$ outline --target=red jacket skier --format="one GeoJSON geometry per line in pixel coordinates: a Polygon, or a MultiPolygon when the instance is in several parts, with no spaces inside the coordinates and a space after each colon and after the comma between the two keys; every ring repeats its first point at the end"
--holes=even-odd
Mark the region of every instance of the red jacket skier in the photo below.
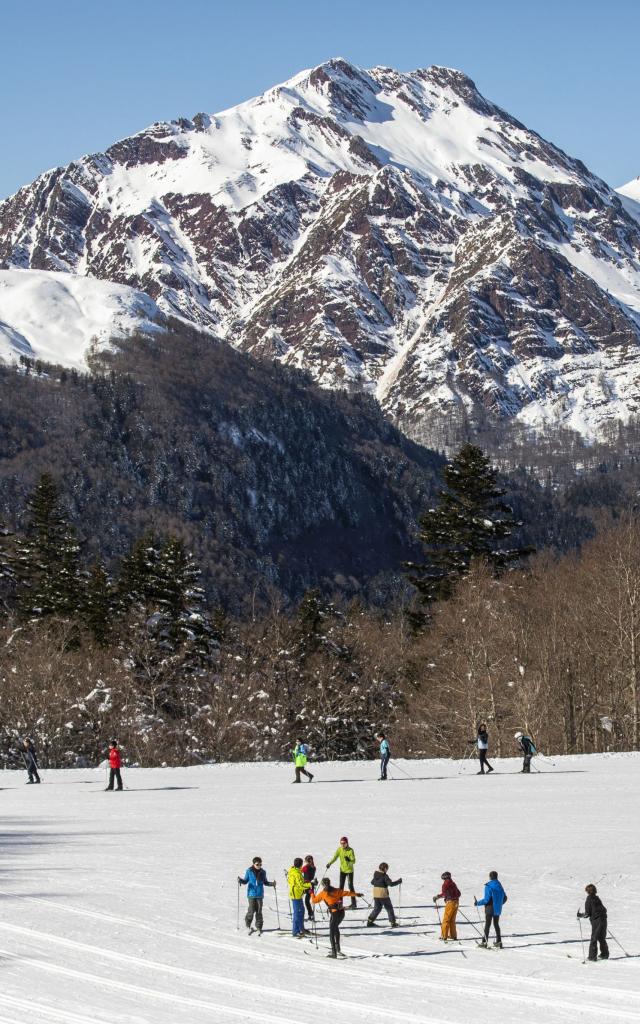
{"type": "Polygon", "coordinates": [[[117,787],[118,791],[123,791],[123,786],[122,779],[120,770],[122,765],[121,755],[116,740],[112,740],[110,744],[109,757],[109,764],[110,768],[109,777],[109,781],[106,791],[114,791],[114,782],[117,782],[117,787]]]}

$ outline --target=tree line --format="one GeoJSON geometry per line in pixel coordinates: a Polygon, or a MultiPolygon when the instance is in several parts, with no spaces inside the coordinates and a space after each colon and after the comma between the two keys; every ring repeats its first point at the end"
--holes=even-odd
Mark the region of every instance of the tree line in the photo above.
{"type": "Polygon", "coordinates": [[[546,754],[637,749],[639,740],[640,521],[635,508],[602,519],[596,536],[569,554],[536,553],[513,542],[521,525],[504,499],[496,471],[478,447],[466,444],[443,470],[441,491],[418,525],[424,560],[399,567],[395,589],[385,607],[372,607],[313,588],[295,603],[267,581],[250,614],[234,617],[204,594],[198,564],[178,535],[143,534],[117,563],[87,565],[54,480],[45,473],[29,499],[21,530],[0,530],[0,754],[9,765],[20,735],[34,735],[49,765],[94,764],[102,758],[106,736],[117,735],[130,761],[145,764],[188,764],[209,761],[288,758],[291,740],[301,733],[319,758],[371,757],[376,730],[390,733],[397,756],[461,756],[479,720],[488,720],[495,753],[509,755],[516,727],[532,733],[546,754]]]}

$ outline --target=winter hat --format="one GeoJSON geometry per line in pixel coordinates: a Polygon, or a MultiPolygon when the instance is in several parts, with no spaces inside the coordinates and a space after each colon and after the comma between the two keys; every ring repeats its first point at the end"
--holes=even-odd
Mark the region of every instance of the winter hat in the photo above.
{"type": "Polygon", "coordinates": [[[447,871],[446,871],[442,873],[441,878],[443,880],[451,879],[451,872],[447,871]]]}
{"type": "Polygon", "coordinates": [[[340,840],[341,845],[342,843],[346,843],[348,846],[348,839],[346,836],[342,836],[340,840]]]}
{"type": "Polygon", "coordinates": [[[519,731],[515,733],[514,738],[519,739],[522,737],[523,733],[519,731]]]}

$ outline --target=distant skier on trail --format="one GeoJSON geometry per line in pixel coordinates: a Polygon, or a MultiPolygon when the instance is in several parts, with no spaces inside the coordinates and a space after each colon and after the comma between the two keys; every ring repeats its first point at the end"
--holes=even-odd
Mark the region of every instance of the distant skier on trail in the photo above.
{"type": "Polygon", "coordinates": [[[297,739],[295,748],[292,752],[292,757],[295,769],[295,776],[294,783],[301,783],[300,775],[304,773],[310,783],[314,777],[306,768],[309,751],[308,745],[304,743],[301,739],[297,739]]]}
{"type": "Polygon", "coordinates": [[[446,871],[441,874],[442,883],[441,892],[432,898],[435,904],[440,899],[444,899],[445,903],[445,907],[441,924],[441,940],[446,942],[450,939],[457,940],[457,934],[456,919],[461,893],[454,881],[452,879],[451,872],[446,871]]]}
{"type": "Polygon", "coordinates": [[[387,769],[390,758],[390,745],[384,733],[381,732],[376,735],[376,739],[380,742],[380,774],[379,781],[387,781],[387,769]]]}
{"type": "Polygon", "coordinates": [[[287,874],[287,880],[292,912],[292,936],[297,939],[309,934],[304,927],[304,907],[303,898],[305,894],[311,887],[311,883],[305,880],[301,870],[303,863],[303,859],[297,856],[287,874]]]}
{"type": "Polygon", "coordinates": [[[522,773],[530,773],[530,769],[532,757],[537,753],[536,748],[531,737],[519,731],[515,733],[514,737],[518,743],[518,747],[523,754],[523,766],[521,770],[522,773]]]}
{"type": "Polygon", "coordinates": [[[496,948],[502,948],[499,918],[504,904],[507,900],[507,896],[503,887],[498,878],[498,873],[493,869],[489,874],[489,881],[485,883],[483,899],[479,900],[474,899],[474,906],[485,906],[485,917],[484,936],[478,945],[482,947],[487,947],[491,925],[493,922],[496,938],[493,944],[496,948]]]}
{"type": "Polygon", "coordinates": [[[121,769],[122,763],[121,754],[116,740],[110,741],[109,760],[109,781],[105,791],[114,791],[114,782],[117,782],[117,791],[123,791],[123,784],[121,774],[121,769]]]}
{"type": "Polygon", "coordinates": [[[367,927],[376,927],[375,920],[384,908],[386,911],[392,928],[398,927],[393,906],[389,894],[389,888],[397,886],[402,884],[402,877],[392,882],[387,873],[390,867],[386,862],[382,862],[374,873],[371,883],[373,887],[373,908],[367,919],[367,927]]]}
{"type": "MultiPolygon", "coordinates": [[[[354,879],[354,867],[356,860],[355,852],[349,845],[348,837],[344,836],[340,839],[340,845],[331,859],[326,865],[327,871],[335,861],[339,859],[340,866],[339,883],[341,890],[348,881],[352,890],[355,886],[354,879]]],[[[351,904],[351,909],[357,909],[356,899],[352,895],[351,904]]]]}
{"type": "Polygon", "coordinates": [[[592,927],[588,958],[589,962],[609,958],[609,948],[606,940],[608,925],[607,910],[597,893],[597,887],[593,884],[589,884],[584,888],[587,895],[584,912],[577,911],[577,918],[586,918],[590,920],[592,927]],[[600,954],[598,958],[598,944],[600,948],[600,954]]]}
{"type": "Polygon", "coordinates": [[[243,877],[238,876],[238,882],[240,886],[247,885],[248,908],[245,918],[245,924],[250,934],[254,931],[253,922],[255,917],[255,930],[261,935],[263,928],[263,903],[265,886],[276,887],[276,881],[268,881],[266,872],[262,866],[262,859],[257,856],[253,858],[251,866],[247,869],[243,877]]]}
{"type": "Polygon", "coordinates": [[[28,775],[28,780],[27,784],[39,784],[41,781],[38,770],[37,754],[34,746],[30,738],[25,738],[23,742],[24,749],[22,753],[28,775]]]}
{"type": "Polygon", "coordinates": [[[301,869],[302,874],[305,882],[310,882],[311,888],[306,891],[304,899],[308,920],[313,921],[315,916],[311,900],[311,896],[314,890],[317,872],[313,856],[307,854],[304,859],[304,863],[301,869]]]}
{"type": "Polygon", "coordinates": [[[321,881],[323,888],[319,893],[311,895],[313,904],[325,903],[329,911],[329,930],[331,945],[331,951],[327,956],[333,958],[344,957],[340,947],[340,926],[344,918],[345,912],[343,905],[343,899],[350,896],[354,902],[356,896],[362,898],[363,894],[341,888],[334,888],[331,884],[330,879],[325,877],[321,881]]]}
{"type": "Polygon", "coordinates": [[[485,765],[488,773],[493,772],[493,768],[488,761],[488,754],[489,740],[487,727],[486,723],[480,723],[478,726],[476,739],[468,742],[477,745],[478,753],[480,764],[480,771],[476,774],[485,774],[485,765]]]}

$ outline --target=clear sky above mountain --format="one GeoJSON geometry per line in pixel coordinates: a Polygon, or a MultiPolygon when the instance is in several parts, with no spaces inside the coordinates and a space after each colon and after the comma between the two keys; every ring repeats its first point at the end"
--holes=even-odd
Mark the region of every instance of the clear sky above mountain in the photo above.
{"type": "Polygon", "coordinates": [[[459,68],[472,77],[482,93],[586,164],[614,186],[640,174],[640,134],[638,127],[640,4],[635,0],[538,0],[534,3],[467,0],[327,0],[311,3],[304,0],[241,0],[235,3],[212,0],[112,0],[106,5],[90,0],[6,0],[2,5],[3,60],[0,64],[0,106],[3,144],[0,165],[0,197],[6,196],[47,168],[103,148],[155,121],[223,109],[259,93],[299,71],[338,54],[366,68],[380,63],[408,70],[436,63],[459,68]]]}

